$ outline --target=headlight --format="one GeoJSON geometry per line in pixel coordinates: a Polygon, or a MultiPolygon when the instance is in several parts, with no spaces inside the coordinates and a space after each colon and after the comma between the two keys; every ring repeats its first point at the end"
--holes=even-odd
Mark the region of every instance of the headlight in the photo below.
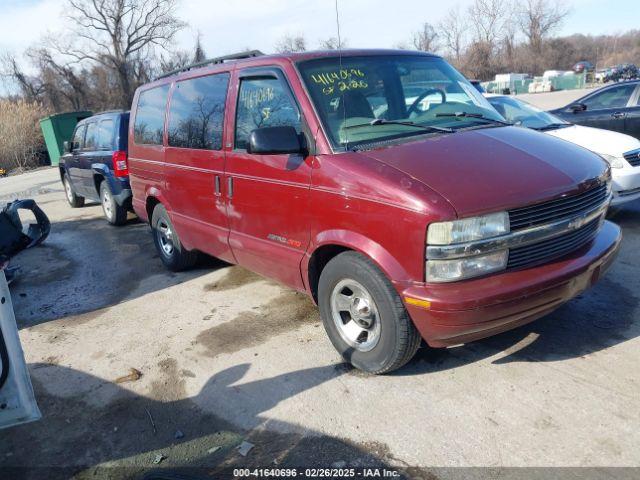
{"type": "Polygon", "coordinates": [[[508,254],[508,250],[503,250],[485,255],[447,260],[428,260],[426,263],[426,278],[427,282],[437,283],[457,281],[482,275],[505,269],[507,264],[508,254]]]}
{"type": "Polygon", "coordinates": [[[612,168],[623,168],[625,164],[623,158],[605,154],[600,154],[600,155],[611,167],[612,168]]]}
{"type": "MultiPolygon", "coordinates": [[[[499,212],[481,216],[446,222],[437,222],[429,225],[427,233],[427,242],[428,246],[450,245],[476,241],[500,236],[510,232],[508,212],[499,212]]],[[[508,258],[508,250],[501,250],[487,254],[472,256],[464,256],[452,259],[427,259],[426,266],[426,281],[435,283],[455,281],[479,276],[505,269],[508,258]]]]}
{"type": "Polygon", "coordinates": [[[428,228],[427,241],[428,245],[446,245],[484,239],[501,235],[509,232],[509,217],[506,211],[492,214],[447,222],[439,222],[430,224],[428,228]]]}

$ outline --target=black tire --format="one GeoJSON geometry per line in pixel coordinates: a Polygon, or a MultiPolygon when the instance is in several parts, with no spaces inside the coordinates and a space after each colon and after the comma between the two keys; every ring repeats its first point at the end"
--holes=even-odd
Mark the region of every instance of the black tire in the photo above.
{"type": "Polygon", "coordinates": [[[334,346],[344,359],[360,370],[374,374],[381,374],[393,371],[405,365],[414,355],[421,343],[421,337],[412,322],[398,294],[388,279],[372,261],[357,252],[349,251],[338,255],[328,262],[321,273],[318,289],[318,304],[325,329],[334,346]],[[379,330],[377,343],[368,351],[362,351],[352,344],[347,343],[338,329],[337,322],[345,320],[334,320],[332,309],[332,294],[340,285],[353,280],[364,287],[374,303],[377,313],[375,321],[379,321],[379,330]]]}
{"type": "Polygon", "coordinates": [[[126,207],[118,204],[111,191],[106,181],[102,181],[100,185],[100,197],[104,215],[107,220],[111,225],[119,226],[126,224],[128,212],[126,207]]]}
{"type": "Polygon", "coordinates": [[[164,265],[170,270],[175,272],[185,270],[194,266],[198,259],[198,252],[186,250],[181,243],[165,208],[160,204],[154,208],[152,216],[151,227],[155,246],[164,265]],[[167,248],[167,243],[171,244],[171,249],[167,248]]]}
{"type": "Polygon", "coordinates": [[[79,208],[84,206],[85,202],[85,198],[76,194],[71,183],[68,178],[68,176],[64,173],[62,182],[65,192],[65,196],[69,204],[73,208],[79,208]]]}

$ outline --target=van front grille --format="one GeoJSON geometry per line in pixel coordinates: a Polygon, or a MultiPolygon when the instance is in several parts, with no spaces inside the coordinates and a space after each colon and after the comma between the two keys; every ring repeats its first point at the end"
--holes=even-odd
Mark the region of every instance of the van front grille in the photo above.
{"type": "Polygon", "coordinates": [[[510,227],[511,231],[519,230],[539,225],[547,224],[565,218],[576,216],[595,209],[606,201],[608,193],[606,182],[579,194],[565,197],[525,207],[514,209],[509,211],[510,227]]]}
{"type": "Polygon", "coordinates": [[[601,218],[600,216],[587,224],[576,230],[538,243],[510,249],[507,268],[510,269],[529,267],[545,263],[563,256],[585,245],[595,237],[599,229],[601,218]]]}

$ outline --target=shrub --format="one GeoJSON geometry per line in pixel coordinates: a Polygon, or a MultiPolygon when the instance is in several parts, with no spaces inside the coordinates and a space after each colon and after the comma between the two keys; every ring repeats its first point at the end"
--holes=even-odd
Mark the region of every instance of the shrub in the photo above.
{"type": "Polygon", "coordinates": [[[40,155],[44,148],[44,140],[38,120],[48,114],[39,103],[32,103],[22,100],[13,101],[0,99],[0,167],[9,170],[19,169],[24,170],[38,166],[40,155]]]}

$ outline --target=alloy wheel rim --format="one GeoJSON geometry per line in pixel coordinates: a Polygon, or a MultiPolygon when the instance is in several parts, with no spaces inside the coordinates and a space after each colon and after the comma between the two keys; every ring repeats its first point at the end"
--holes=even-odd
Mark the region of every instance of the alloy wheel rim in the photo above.
{"type": "Polygon", "coordinates": [[[111,199],[107,191],[103,191],[102,198],[102,204],[105,215],[110,219],[112,218],[113,210],[111,202],[111,199]]]}
{"type": "Polygon", "coordinates": [[[68,180],[69,179],[65,179],[64,185],[65,187],[65,191],[69,202],[73,202],[73,194],[70,183],[68,180]]]}
{"type": "Polygon", "coordinates": [[[170,227],[167,222],[162,220],[158,223],[158,227],[157,229],[159,242],[163,253],[168,257],[172,255],[174,250],[173,237],[173,233],[170,227]]]}
{"type": "Polygon", "coordinates": [[[339,334],[345,343],[361,352],[371,351],[379,342],[381,328],[378,309],[371,295],[364,286],[352,279],[344,279],[337,284],[332,291],[330,301],[332,318],[339,334]]]}

